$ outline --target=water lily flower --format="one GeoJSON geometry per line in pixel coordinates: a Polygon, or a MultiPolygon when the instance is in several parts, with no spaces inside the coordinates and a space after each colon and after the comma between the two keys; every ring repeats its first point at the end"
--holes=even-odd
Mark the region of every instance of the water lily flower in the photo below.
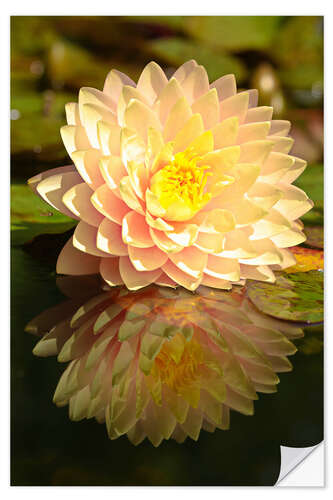
{"type": "Polygon", "coordinates": [[[123,287],[110,289],[77,303],[70,287],[70,299],[59,306],[44,312],[27,326],[28,331],[43,335],[32,352],[38,356],[58,355],[58,362],[70,362],[60,379],[54,395],[54,402],[59,406],[69,405],[69,415],[72,420],[95,418],[99,422],[105,422],[110,440],[126,434],[132,443],[138,444],[147,437],[155,447],[165,439],[174,439],[182,443],[188,436],[196,441],[202,429],[212,432],[216,429],[229,429],[231,409],[251,416],[254,411],[253,401],[259,398],[257,392],[274,393],[279,380],[276,373],[290,371],[292,366],[287,357],[295,353],[296,348],[290,340],[304,335],[299,327],[264,315],[254,308],[240,288],[227,292],[200,286],[196,295],[181,288],[173,290],[153,285],[134,293],[123,287]]]}
{"type": "Polygon", "coordinates": [[[168,286],[181,285],[193,292],[200,284],[221,289],[230,289],[233,283],[243,283],[246,278],[274,282],[274,269],[283,269],[296,263],[288,248],[306,240],[299,218],[313,206],[306,193],[291,184],[305,170],[306,162],[289,154],[294,141],[288,135],[290,127],[289,121],[272,119],[273,108],[266,106],[257,106],[258,96],[255,89],[238,92],[234,75],[225,75],[210,84],[205,68],[192,60],[180,66],[169,80],[155,61],[147,65],[136,83],[123,73],[113,70],[108,74],[102,91],[85,87],[80,90],[78,102],[66,104],[67,125],[61,128],[61,136],[73,164],[43,172],[29,180],[30,187],[47,202],[65,214],[79,221],[72,237],[60,253],[57,264],[57,273],[79,275],[99,273],[110,286],[124,284],[132,291],[153,283],[168,286]]]}

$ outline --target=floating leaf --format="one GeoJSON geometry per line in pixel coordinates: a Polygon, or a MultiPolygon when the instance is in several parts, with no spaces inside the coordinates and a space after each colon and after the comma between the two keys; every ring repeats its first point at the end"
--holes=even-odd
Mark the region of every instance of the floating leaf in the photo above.
{"type": "Polygon", "coordinates": [[[46,203],[34,194],[27,185],[21,184],[15,184],[11,186],[11,218],[12,244],[18,245],[30,240],[39,234],[46,233],[62,233],[72,228],[75,224],[74,220],[60,213],[55,209],[46,203]]]}
{"type": "Polygon", "coordinates": [[[322,226],[312,226],[308,227],[305,227],[303,231],[306,235],[307,239],[304,243],[308,246],[316,248],[323,249],[324,247],[324,231],[322,226]]]}
{"type": "Polygon", "coordinates": [[[288,274],[292,273],[303,272],[307,272],[313,270],[323,270],[324,266],[324,251],[300,247],[292,247],[288,249],[293,253],[296,260],[296,264],[284,270],[288,274]]]}
{"type": "Polygon", "coordinates": [[[217,79],[224,74],[234,73],[238,81],[243,81],[246,76],[247,70],[241,61],[235,57],[227,54],[220,53],[215,52],[201,43],[177,37],[170,37],[166,38],[162,38],[147,42],[146,47],[151,53],[171,65],[178,66],[191,59],[195,59],[198,63],[204,65],[211,81],[217,79]]]}
{"type": "Polygon", "coordinates": [[[282,274],[278,275],[275,283],[267,283],[255,281],[248,281],[247,288],[247,294],[250,299],[259,310],[264,313],[277,318],[292,321],[302,322],[310,324],[323,321],[323,273],[319,271],[309,271],[308,273],[282,274]]]}

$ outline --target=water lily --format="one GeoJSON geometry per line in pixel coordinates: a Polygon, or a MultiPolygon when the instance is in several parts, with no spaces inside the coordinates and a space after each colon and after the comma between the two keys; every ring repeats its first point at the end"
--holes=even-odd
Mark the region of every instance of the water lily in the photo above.
{"type": "Polygon", "coordinates": [[[60,253],[57,264],[57,273],[79,275],[99,273],[109,285],[125,284],[132,291],[153,283],[168,286],[181,285],[193,292],[200,284],[221,289],[230,289],[233,283],[242,283],[246,278],[274,282],[274,269],[283,269],[296,263],[288,248],[306,240],[299,218],[313,206],[305,192],[291,184],[306,168],[306,162],[289,154],[294,141],[288,136],[290,125],[289,121],[272,119],[273,108],[266,106],[257,106],[257,90],[237,91],[234,75],[225,75],[210,84],[204,67],[191,60],[184,64],[168,79],[162,69],[153,61],[146,66],[136,84],[127,76],[114,69],[108,74],[102,91],[87,87],[80,90],[78,102],[66,105],[67,125],[60,129],[63,141],[73,164],[43,172],[28,182],[38,195],[65,214],[79,221],[73,236],[60,253]]]}
{"type": "MultiPolygon", "coordinates": [[[[54,402],[60,406],[69,405],[69,415],[72,420],[95,418],[99,422],[105,422],[110,440],[126,434],[133,444],[138,444],[147,437],[155,447],[164,439],[174,439],[181,443],[187,436],[197,441],[201,429],[212,432],[216,429],[227,430],[230,424],[230,408],[249,416],[254,412],[254,400],[258,399],[258,392],[273,393],[279,380],[276,372],[288,372],[293,368],[287,357],[295,353],[296,348],[290,340],[304,335],[299,327],[265,316],[252,306],[240,288],[227,292],[200,286],[196,295],[181,288],[174,290],[153,285],[134,293],[123,287],[106,290],[78,302],[71,284],[69,300],[52,309],[45,311],[28,325],[27,331],[43,335],[33,350],[36,356],[58,355],[58,362],[69,362],[59,382],[54,395],[54,402]]],[[[80,292],[87,290],[82,282],[78,286],[80,292]]]]}

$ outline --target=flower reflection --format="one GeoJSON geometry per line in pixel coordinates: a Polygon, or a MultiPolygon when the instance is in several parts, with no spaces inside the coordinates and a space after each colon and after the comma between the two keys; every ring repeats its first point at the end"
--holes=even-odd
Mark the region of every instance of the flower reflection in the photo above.
{"type": "Polygon", "coordinates": [[[279,380],[276,373],[292,370],[292,365],[286,357],[295,353],[296,348],[290,340],[304,335],[297,326],[265,316],[257,311],[247,299],[242,289],[234,289],[231,293],[200,286],[195,294],[182,289],[159,288],[154,285],[136,292],[131,292],[122,287],[103,290],[87,299],[81,277],[75,287],[75,278],[62,278],[61,288],[70,296],[69,300],[41,314],[28,325],[26,330],[43,335],[33,350],[36,356],[58,355],[59,362],[70,362],[59,381],[53,400],[59,406],[69,405],[69,415],[72,420],[96,418],[98,422],[106,422],[109,438],[114,439],[126,433],[132,443],[138,444],[147,437],[155,447],[163,440],[172,438],[182,443],[188,436],[197,441],[201,429],[212,432],[216,429],[228,429],[230,408],[249,416],[254,413],[253,401],[259,398],[257,392],[274,393],[279,380]]]}

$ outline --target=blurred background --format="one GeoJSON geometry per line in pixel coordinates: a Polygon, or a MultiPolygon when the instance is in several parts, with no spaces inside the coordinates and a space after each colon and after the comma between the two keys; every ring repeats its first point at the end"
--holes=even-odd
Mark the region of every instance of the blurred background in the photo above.
{"type": "Polygon", "coordinates": [[[110,443],[103,426],[91,421],[73,423],[68,419],[67,408],[55,408],[51,398],[63,367],[54,359],[36,359],[31,352],[36,340],[24,332],[25,325],[42,310],[63,299],[55,284],[55,260],[74,222],[55,211],[30,192],[26,184],[28,178],[44,170],[70,163],[58,131],[65,122],[64,104],[76,100],[79,88],[86,85],[102,89],[106,75],[114,67],[136,80],[147,62],[155,59],[169,75],[182,63],[192,58],[206,67],[211,81],[225,74],[235,73],[239,89],[255,88],[259,89],[259,105],[274,105],[274,117],[292,121],[291,134],[296,140],[292,153],[308,161],[309,166],[296,183],[315,201],[315,208],[303,217],[306,225],[319,230],[322,239],[323,207],[323,17],[248,16],[80,17],[15,17],[11,17],[11,137],[12,321],[11,361],[12,381],[12,485],[112,485],[116,484],[191,485],[215,484],[244,485],[273,485],[279,474],[279,446],[311,446],[322,439],[322,362],[322,346],[315,335],[299,344],[299,351],[293,360],[294,370],[291,374],[283,374],[277,395],[260,396],[253,419],[233,412],[230,432],[202,433],[197,444],[190,440],[179,446],[173,442],[164,443],[155,451],[148,442],[134,448],[125,437],[110,443]]]}

